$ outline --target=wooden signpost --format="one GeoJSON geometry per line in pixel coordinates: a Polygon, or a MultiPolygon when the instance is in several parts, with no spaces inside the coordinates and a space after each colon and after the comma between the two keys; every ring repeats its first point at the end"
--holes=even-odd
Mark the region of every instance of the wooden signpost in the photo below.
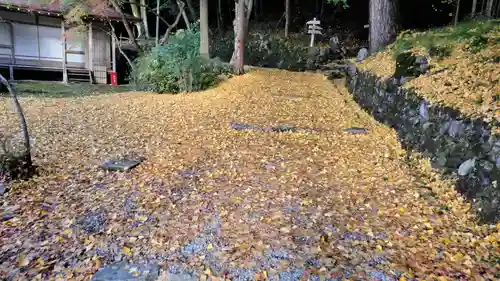
{"type": "Polygon", "coordinates": [[[320,21],[315,18],[314,19],[309,21],[306,23],[308,26],[308,34],[311,34],[310,48],[314,46],[314,42],[315,36],[316,34],[320,35],[322,34],[321,32],[322,28],[319,26],[320,22],[320,21]]]}

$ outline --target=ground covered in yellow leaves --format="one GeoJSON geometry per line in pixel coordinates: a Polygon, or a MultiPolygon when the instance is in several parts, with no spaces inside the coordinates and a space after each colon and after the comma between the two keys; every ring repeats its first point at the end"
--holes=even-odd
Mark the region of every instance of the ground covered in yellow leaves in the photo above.
{"type": "MultiPolygon", "coordinates": [[[[14,183],[11,190],[1,199],[3,219],[0,225],[0,277],[14,276],[12,280],[88,280],[99,267],[118,261],[158,263],[165,269],[175,266],[202,279],[263,280],[409,280],[413,278],[435,280],[492,280],[498,277],[499,229],[495,226],[476,224],[467,204],[454,192],[451,183],[440,180],[424,161],[410,168],[404,160],[405,151],[400,146],[393,130],[378,123],[358,107],[343,88],[334,85],[318,74],[258,70],[232,79],[213,89],[196,94],[162,95],[147,93],[116,94],[75,98],[48,98],[26,97],[21,99],[36,146],[35,163],[41,167],[40,175],[28,181],[14,183]],[[146,161],[130,172],[105,172],[98,166],[106,159],[127,154],[145,157],[146,161]],[[296,127],[294,131],[281,133],[266,129],[279,125],[296,127]],[[366,128],[367,133],[355,134],[343,131],[350,127],[366,128]]],[[[15,115],[1,114],[2,131],[15,130],[15,115]]],[[[0,101],[1,112],[10,112],[10,101],[5,98],[0,101]]]]}
{"type": "Polygon", "coordinates": [[[396,67],[395,56],[400,51],[401,45],[405,44],[412,52],[426,56],[430,59],[431,71],[403,85],[407,88],[412,88],[430,102],[451,107],[473,118],[482,118],[489,122],[493,121],[493,126],[500,121],[500,69],[499,65],[500,51],[500,26],[496,20],[491,21],[465,23],[455,27],[449,27],[422,32],[404,33],[399,36],[395,43],[360,64],[359,69],[373,72],[382,77],[387,77],[393,75],[396,67]],[[436,50],[450,53],[445,55],[428,55],[436,50]]]}

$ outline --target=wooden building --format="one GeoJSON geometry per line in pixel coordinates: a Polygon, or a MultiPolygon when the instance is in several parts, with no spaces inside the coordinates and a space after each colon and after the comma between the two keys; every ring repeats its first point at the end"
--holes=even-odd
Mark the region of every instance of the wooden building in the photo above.
{"type": "MultiPolygon", "coordinates": [[[[115,36],[111,36],[109,22],[120,23],[120,16],[116,11],[109,9],[102,11],[97,15],[88,15],[85,19],[88,24],[83,31],[72,32],[70,27],[64,21],[64,10],[57,0],[50,4],[40,5],[27,4],[34,2],[28,0],[24,1],[12,0],[6,1],[0,0],[0,68],[8,68],[10,80],[16,80],[15,71],[25,69],[40,71],[62,72],[62,79],[64,83],[75,82],[107,83],[111,72],[116,72],[116,47],[115,36]]],[[[137,19],[127,15],[127,20],[133,21],[137,19]]]]}

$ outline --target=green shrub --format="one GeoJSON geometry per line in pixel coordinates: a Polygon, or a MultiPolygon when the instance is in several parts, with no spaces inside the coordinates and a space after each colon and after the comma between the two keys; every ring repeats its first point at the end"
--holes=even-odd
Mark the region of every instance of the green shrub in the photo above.
{"type": "Polygon", "coordinates": [[[429,54],[431,57],[435,57],[439,59],[442,59],[451,56],[452,52],[452,50],[451,46],[438,46],[432,45],[428,48],[429,54]]]}
{"type": "Polygon", "coordinates": [[[135,66],[132,72],[132,80],[140,90],[152,91],[162,93],[173,93],[197,91],[211,87],[217,83],[219,75],[229,73],[229,68],[223,64],[218,60],[212,60],[201,57],[199,53],[199,47],[200,37],[199,32],[195,29],[190,30],[181,30],[171,37],[166,45],[157,47],[140,55],[135,61],[135,66]]]}

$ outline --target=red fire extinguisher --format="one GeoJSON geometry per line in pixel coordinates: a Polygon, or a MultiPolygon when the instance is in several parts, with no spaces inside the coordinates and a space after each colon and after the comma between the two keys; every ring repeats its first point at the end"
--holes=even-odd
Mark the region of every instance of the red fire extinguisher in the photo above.
{"type": "Polygon", "coordinates": [[[116,72],[110,72],[110,75],[111,85],[116,86],[118,85],[117,74],[116,72]]]}

